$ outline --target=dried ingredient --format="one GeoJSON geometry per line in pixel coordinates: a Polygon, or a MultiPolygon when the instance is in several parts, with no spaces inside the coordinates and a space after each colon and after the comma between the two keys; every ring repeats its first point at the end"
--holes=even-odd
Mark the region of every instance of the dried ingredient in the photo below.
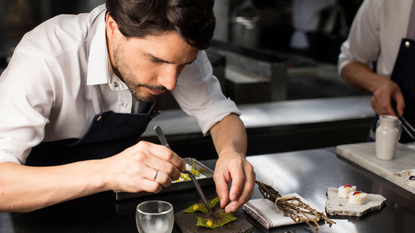
{"type": "Polygon", "coordinates": [[[262,182],[256,181],[259,190],[264,198],[268,199],[275,203],[278,209],[283,212],[283,216],[289,217],[296,223],[300,223],[302,222],[307,224],[317,233],[319,226],[318,222],[321,218],[323,220],[331,227],[335,222],[329,219],[323,212],[319,212],[303,202],[299,198],[295,197],[282,197],[279,192],[274,189],[269,185],[267,185],[262,182]],[[309,218],[308,215],[316,215],[316,220],[309,218]],[[312,224],[314,222],[315,226],[312,224]]]}

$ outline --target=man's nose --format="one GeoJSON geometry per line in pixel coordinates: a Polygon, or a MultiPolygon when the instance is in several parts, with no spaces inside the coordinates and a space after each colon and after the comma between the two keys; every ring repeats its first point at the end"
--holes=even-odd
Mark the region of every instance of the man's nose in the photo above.
{"type": "Polygon", "coordinates": [[[182,70],[176,67],[169,67],[165,69],[164,69],[162,73],[160,75],[158,79],[159,84],[163,86],[169,90],[173,90],[176,86],[178,77],[180,74],[182,70]]]}

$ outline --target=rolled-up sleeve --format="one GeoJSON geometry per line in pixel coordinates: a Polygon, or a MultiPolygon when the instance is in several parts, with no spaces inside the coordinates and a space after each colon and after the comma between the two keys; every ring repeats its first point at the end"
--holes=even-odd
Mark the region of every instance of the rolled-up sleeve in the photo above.
{"type": "Polygon", "coordinates": [[[338,69],[340,74],[343,67],[350,62],[355,61],[365,64],[371,69],[373,68],[372,63],[377,60],[380,51],[379,28],[379,21],[377,12],[381,10],[376,1],[367,0],[362,3],[355,17],[347,40],[342,44],[338,62],[338,69]]]}
{"type": "Polygon", "coordinates": [[[20,162],[19,159],[12,153],[10,153],[1,149],[0,150],[0,163],[3,162],[12,162],[20,164],[22,164],[21,160],[20,162]]]}
{"type": "Polygon", "coordinates": [[[220,84],[216,77],[213,76],[212,71],[212,67],[204,51],[200,51],[196,60],[192,64],[187,65],[179,77],[176,88],[172,92],[173,95],[184,112],[185,111],[187,114],[195,117],[204,135],[207,134],[211,127],[228,115],[232,113],[240,115],[241,113],[234,102],[224,96],[221,90],[220,84]]]}
{"type": "Polygon", "coordinates": [[[0,162],[8,161],[17,163],[24,164],[27,157],[33,147],[37,145],[43,140],[45,133],[45,125],[49,122],[48,118],[51,110],[54,99],[54,85],[51,81],[51,76],[53,76],[53,71],[49,68],[44,59],[40,59],[36,51],[28,47],[18,47],[14,53],[11,61],[0,77],[0,97],[1,101],[0,106],[0,162]]]}

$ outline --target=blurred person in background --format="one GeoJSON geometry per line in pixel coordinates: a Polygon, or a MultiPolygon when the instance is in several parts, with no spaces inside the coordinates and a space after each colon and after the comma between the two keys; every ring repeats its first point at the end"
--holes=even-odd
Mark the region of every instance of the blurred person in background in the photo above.
{"type": "MultiPolygon", "coordinates": [[[[348,39],[342,44],[338,64],[339,72],[343,80],[359,90],[373,95],[371,105],[377,115],[369,134],[368,141],[375,140],[376,123],[379,115],[404,116],[411,126],[415,126],[415,65],[415,22],[415,5],[412,0],[391,1],[387,0],[364,0],[354,19],[348,39]]],[[[415,141],[411,135],[415,136],[415,132],[409,133],[403,130],[400,143],[411,143],[415,141]]]]}
{"type": "Polygon", "coordinates": [[[320,29],[321,19],[321,12],[326,9],[330,7],[335,5],[336,0],[292,0],[292,22],[293,32],[290,41],[290,47],[295,53],[310,57],[315,57],[317,45],[318,35],[318,30],[320,29]]]}

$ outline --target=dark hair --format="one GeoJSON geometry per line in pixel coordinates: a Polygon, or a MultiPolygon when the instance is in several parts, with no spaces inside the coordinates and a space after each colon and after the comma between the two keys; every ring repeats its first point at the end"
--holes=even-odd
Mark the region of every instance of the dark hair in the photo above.
{"type": "Polygon", "coordinates": [[[167,32],[175,31],[190,45],[199,49],[206,49],[210,46],[210,42],[213,36],[216,21],[213,10],[214,0],[106,0],[107,11],[118,25],[120,31],[125,37],[130,38],[134,37],[143,38],[149,35],[161,35],[167,32]]]}

